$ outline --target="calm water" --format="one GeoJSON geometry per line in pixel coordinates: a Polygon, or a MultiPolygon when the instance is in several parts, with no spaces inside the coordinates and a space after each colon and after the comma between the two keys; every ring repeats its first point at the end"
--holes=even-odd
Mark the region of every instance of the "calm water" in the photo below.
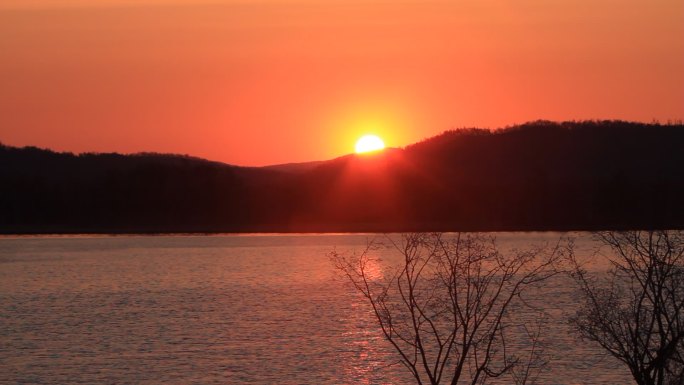
{"type": "MultiPolygon", "coordinates": [[[[0,238],[0,383],[76,384],[124,383],[147,384],[411,384],[409,379],[376,328],[365,302],[334,271],[326,255],[333,247],[340,251],[361,250],[370,235],[246,235],[242,236],[205,236],[0,238]]],[[[555,318],[545,340],[551,363],[540,384],[622,384],[630,381],[627,371],[592,345],[579,341],[563,321],[574,305],[572,285],[559,278],[533,296],[555,318]]],[[[500,244],[513,247],[558,238],[559,234],[498,234],[500,244]]],[[[587,235],[580,235],[580,251],[588,253],[593,246],[587,235]]]]}

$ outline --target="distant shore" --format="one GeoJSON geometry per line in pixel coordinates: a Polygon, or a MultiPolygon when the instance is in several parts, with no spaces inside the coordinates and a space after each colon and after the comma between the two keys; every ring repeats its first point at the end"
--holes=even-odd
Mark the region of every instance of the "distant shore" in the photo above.
{"type": "Polygon", "coordinates": [[[18,148],[0,145],[0,234],[43,234],[276,233],[459,231],[573,231],[651,229],[684,229],[684,124],[664,125],[617,121],[556,122],[538,121],[499,130],[469,129],[454,130],[401,149],[389,149],[366,155],[353,154],[326,161],[265,167],[241,167],[185,156],[143,153],[132,155],[59,153],[32,147],[18,148]]]}

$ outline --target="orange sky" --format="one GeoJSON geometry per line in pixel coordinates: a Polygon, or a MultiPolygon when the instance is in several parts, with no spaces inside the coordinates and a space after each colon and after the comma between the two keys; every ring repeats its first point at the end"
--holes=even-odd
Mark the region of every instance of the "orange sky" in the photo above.
{"type": "Polygon", "coordinates": [[[183,153],[245,166],[326,159],[352,152],[355,139],[368,131],[379,134],[389,146],[403,146],[451,128],[473,126],[494,128],[530,120],[617,119],[646,121],[684,118],[684,3],[680,0],[466,0],[462,1],[270,0],[249,1],[131,0],[0,0],[0,142],[11,145],[33,145],[66,151],[129,152],[149,151],[183,153]]]}

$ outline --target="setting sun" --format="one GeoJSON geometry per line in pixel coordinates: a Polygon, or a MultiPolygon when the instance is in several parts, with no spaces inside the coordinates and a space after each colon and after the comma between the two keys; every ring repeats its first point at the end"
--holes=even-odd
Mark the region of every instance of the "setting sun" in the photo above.
{"type": "Polygon", "coordinates": [[[363,153],[381,150],[385,148],[385,144],[381,138],[375,135],[364,135],[356,142],[355,149],[356,153],[363,153]]]}

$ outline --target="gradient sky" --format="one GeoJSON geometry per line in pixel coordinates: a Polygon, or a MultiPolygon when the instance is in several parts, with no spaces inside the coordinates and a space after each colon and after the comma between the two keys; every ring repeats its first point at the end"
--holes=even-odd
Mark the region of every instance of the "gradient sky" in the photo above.
{"type": "Polygon", "coordinates": [[[258,165],[326,159],[352,152],[355,140],[365,132],[378,133],[389,146],[403,146],[452,128],[477,126],[495,128],[536,119],[566,120],[615,119],[646,121],[684,118],[684,2],[680,0],[476,0],[454,1],[279,0],[203,2],[184,0],[0,0],[0,142],[11,145],[34,145],[62,151],[129,152],[147,151],[181,153],[241,165],[258,165]]]}

